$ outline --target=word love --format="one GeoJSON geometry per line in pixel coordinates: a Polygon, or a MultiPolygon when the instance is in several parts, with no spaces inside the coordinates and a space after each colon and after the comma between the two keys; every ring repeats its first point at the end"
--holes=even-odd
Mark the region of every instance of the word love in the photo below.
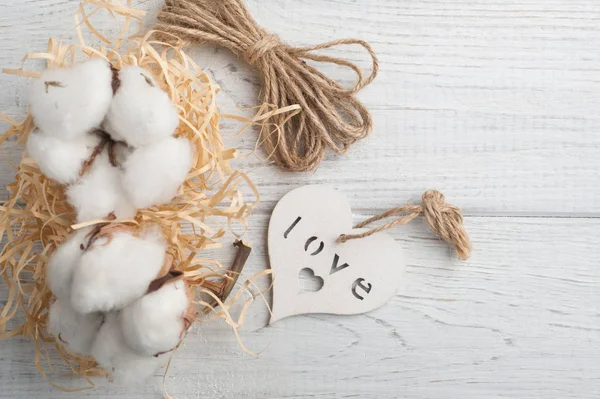
{"type": "Polygon", "coordinates": [[[405,266],[401,248],[387,233],[380,233],[343,243],[336,241],[341,234],[357,234],[365,230],[352,228],[352,212],[345,198],[334,189],[326,186],[305,186],[290,192],[279,201],[272,214],[269,226],[268,238],[270,262],[274,277],[272,316],[271,323],[289,316],[314,313],[343,314],[360,314],[381,306],[394,296],[401,285],[405,266]],[[314,292],[300,291],[299,273],[308,269],[314,277],[324,280],[322,288],[314,292]]]}
{"type": "MultiPolygon", "coordinates": [[[[365,278],[357,278],[352,284],[352,293],[354,297],[360,300],[364,300],[364,297],[357,293],[358,288],[362,289],[367,294],[371,292],[372,286],[370,283],[364,284],[365,278]]],[[[336,252],[334,256],[329,274],[332,275],[349,267],[348,263],[339,264],[339,256],[336,252]]],[[[290,233],[302,219],[299,215],[285,232],[283,235],[286,240],[290,233]]],[[[305,252],[310,252],[309,249],[314,242],[318,241],[318,236],[311,236],[306,241],[304,248],[305,252]]],[[[325,245],[323,241],[320,241],[316,250],[309,255],[311,256],[315,256],[320,254],[323,250],[325,245]]]]}

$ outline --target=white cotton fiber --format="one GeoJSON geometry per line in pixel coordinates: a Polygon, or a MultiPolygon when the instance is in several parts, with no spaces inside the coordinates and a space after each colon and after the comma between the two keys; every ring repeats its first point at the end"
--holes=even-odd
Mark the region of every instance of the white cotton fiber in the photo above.
{"type": "Polygon", "coordinates": [[[71,296],[71,287],[73,272],[83,253],[81,246],[86,244],[86,235],[91,231],[92,227],[88,227],[79,230],[73,233],[53,252],[48,261],[46,272],[47,272],[47,281],[50,289],[54,295],[60,299],[69,301],[71,296]]]}
{"type": "Polygon", "coordinates": [[[84,315],[78,313],[64,300],[59,299],[50,305],[49,316],[48,329],[58,340],[69,348],[73,353],[81,355],[90,355],[93,344],[99,329],[103,321],[103,315],[99,313],[95,313],[84,315]]]}
{"type": "Polygon", "coordinates": [[[119,169],[112,166],[109,160],[108,152],[106,150],[97,156],[88,170],[78,181],[67,189],[67,195],[69,203],[75,208],[77,215],[77,222],[83,222],[96,219],[108,217],[109,214],[114,212],[117,219],[126,219],[135,216],[136,210],[128,200],[124,191],[121,185],[121,173],[119,169]]]}
{"type": "Polygon", "coordinates": [[[167,94],[155,82],[148,71],[136,66],[129,66],[123,68],[119,73],[120,85],[112,101],[104,123],[104,129],[117,141],[124,141],[132,147],[138,147],[154,143],[172,135],[179,124],[177,111],[171,102],[167,94]]]}
{"type": "Polygon", "coordinates": [[[39,79],[34,80],[29,93],[30,110],[36,125],[47,134],[65,140],[70,140],[84,136],[91,129],[99,126],[108,111],[112,97],[112,72],[107,61],[98,58],[75,64],[69,68],[51,68],[44,71],[39,79]]]}
{"type": "Polygon", "coordinates": [[[29,153],[36,161],[44,175],[62,184],[70,184],[74,182],[79,178],[79,174],[83,164],[90,156],[101,139],[95,134],[87,134],[81,137],[67,141],[51,136],[36,128],[29,136],[27,144],[27,149],[29,153]]]}
{"type": "Polygon", "coordinates": [[[168,138],[160,142],[146,147],[136,148],[123,165],[123,186],[131,203],[138,209],[170,202],[173,197],[177,195],[178,190],[184,181],[191,167],[192,159],[192,147],[188,140],[183,138],[168,138]]]}
{"type": "Polygon", "coordinates": [[[149,293],[123,309],[120,316],[125,339],[129,346],[140,354],[151,355],[171,351],[176,347],[180,340],[184,331],[184,316],[189,304],[184,280],[177,280],[172,282],[168,282],[155,292],[149,293]]]}
{"type": "Polygon", "coordinates": [[[127,232],[114,232],[110,240],[100,240],[89,248],[82,256],[74,272],[71,299],[72,304],[77,311],[84,313],[99,311],[110,311],[122,308],[145,294],[151,281],[155,279],[161,269],[165,259],[166,243],[160,231],[152,229],[138,238],[127,232]]]}
{"type": "Polygon", "coordinates": [[[165,364],[168,359],[168,354],[159,357],[141,355],[137,354],[130,348],[126,344],[119,321],[119,317],[117,313],[112,313],[107,315],[105,321],[100,330],[94,343],[92,350],[92,355],[103,368],[112,373],[116,382],[128,384],[139,382],[145,380],[157,371],[160,366],[165,364]]]}

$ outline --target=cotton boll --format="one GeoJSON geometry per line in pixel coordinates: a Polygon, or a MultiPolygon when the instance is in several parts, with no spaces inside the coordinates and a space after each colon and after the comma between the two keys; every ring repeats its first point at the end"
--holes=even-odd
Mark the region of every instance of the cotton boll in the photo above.
{"type": "Polygon", "coordinates": [[[77,222],[83,222],[100,218],[106,218],[110,214],[114,212],[117,219],[124,219],[133,217],[136,213],[135,209],[128,200],[121,185],[121,178],[119,169],[111,165],[107,151],[106,150],[97,156],[85,174],[80,178],[78,182],[70,186],[67,191],[68,202],[74,207],[77,213],[77,222]]]}
{"type": "Polygon", "coordinates": [[[106,315],[106,319],[99,332],[92,348],[92,354],[98,363],[105,369],[113,374],[115,381],[128,384],[142,381],[146,379],[156,372],[160,366],[166,363],[168,355],[159,356],[157,357],[138,354],[128,347],[125,340],[119,320],[118,314],[114,313],[106,315]]]}
{"type": "Polygon", "coordinates": [[[158,230],[145,233],[139,238],[128,232],[112,232],[112,237],[93,244],[82,256],[74,272],[72,287],[71,301],[75,309],[83,314],[96,311],[110,311],[122,308],[145,294],[151,281],[155,279],[162,267],[165,259],[166,243],[158,230]]]}
{"type": "Polygon", "coordinates": [[[37,129],[30,134],[27,144],[27,149],[29,153],[36,161],[44,175],[62,184],[70,184],[74,182],[79,178],[79,174],[83,164],[89,157],[100,141],[99,137],[91,133],[73,140],[67,141],[51,136],[40,130],[37,129]]]}
{"type": "Polygon", "coordinates": [[[90,355],[93,344],[99,329],[103,321],[103,315],[99,313],[95,313],[84,315],[78,313],[64,300],[59,299],[50,305],[49,314],[48,330],[74,353],[81,355],[90,355]]]}
{"type": "Polygon", "coordinates": [[[87,134],[89,130],[98,126],[104,118],[109,108],[112,97],[112,72],[107,61],[99,58],[76,64],[69,68],[53,68],[45,70],[39,79],[33,82],[29,95],[31,113],[37,126],[46,133],[54,137],[66,140],[79,138],[87,134]]]}
{"type": "Polygon", "coordinates": [[[175,348],[179,342],[185,327],[184,316],[189,304],[185,283],[182,279],[172,282],[168,282],[155,292],[149,293],[123,309],[120,315],[124,336],[128,345],[138,353],[148,355],[152,355],[169,351],[175,348]]]}
{"type": "Polygon", "coordinates": [[[123,186],[131,203],[138,209],[170,202],[177,193],[179,188],[184,181],[191,167],[192,159],[192,147],[187,139],[168,138],[160,142],[146,147],[136,149],[127,159],[123,166],[123,186]]]}
{"type": "Polygon", "coordinates": [[[172,135],[179,122],[177,111],[171,102],[166,92],[159,88],[148,71],[136,66],[129,66],[122,69],[119,73],[120,85],[112,101],[104,123],[104,129],[117,141],[123,141],[131,146],[136,147],[154,143],[172,135]]]}
{"type": "Polygon", "coordinates": [[[71,292],[71,284],[74,270],[80,259],[83,252],[81,246],[86,244],[86,235],[93,229],[89,227],[77,231],[73,233],[53,252],[48,261],[47,268],[47,279],[48,285],[53,294],[57,297],[64,300],[70,300],[71,292]]]}

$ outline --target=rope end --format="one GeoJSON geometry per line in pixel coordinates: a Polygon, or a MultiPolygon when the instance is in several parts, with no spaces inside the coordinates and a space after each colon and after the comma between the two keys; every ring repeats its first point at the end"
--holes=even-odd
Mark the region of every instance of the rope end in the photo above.
{"type": "Polygon", "coordinates": [[[347,235],[343,234],[342,234],[337,238],[336,242],[339,243],[345,243],[348,239],[347,235]]]}
{"type": "Polygon", "coordinates": [[[428,190],[422,195],[423,213],[428,223],[433,231],[440,235],[443,240],[454,245],[457,253],[461,260],[467,260],[470,256],[472,246],[468,235],[463,224],[463,218],[459,208],[453,205],[446,203],[444,195],[440,192],[436,190],[428,190]]]}
{"type": "Polygon", "coordinates": [[[460,246],[456,244],[456,251],[460,260],[465,261],[469,259],[471,254],[472,247],[470,242],[471,241],[467,242],[465,247],[460,246]]]}

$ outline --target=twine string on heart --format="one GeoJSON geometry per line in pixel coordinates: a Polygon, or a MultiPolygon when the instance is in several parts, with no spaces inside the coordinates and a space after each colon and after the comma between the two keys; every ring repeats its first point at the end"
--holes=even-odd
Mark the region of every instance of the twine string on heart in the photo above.
{"type": "Polygon", "coordinates": [[[166,0],[165,5],[158,15],[158,24],[155,28],[167,40],[172,35],[193,43],[213,43],[227,48],[258,69],[263,79],[262,102],[281,108],[296,104],[301,106],[302,112],[292,117],[286,114],[274,115],[270,121],[278,128],[262,137],[263,148],[278,165],[294,171],[306,171],[315,169],[321,161],[327,148],[338,154],[345,154],[352,144],[368,135],[372,128],[372,120],[367,108],[356,99],[355,94],[374,79],[378,71],[378,61],[374,52],[367,42],[357,39],[341,39],[309,47],[293,47],[282,42],[276,35],[270,34],[255,22],[242,0],[166,0]],[[340,45],[358,45],[366,49],[372,59],[372,72],[366,78],[359,67],[345,59],[312,53],[317,50],[327,49],[340,45]],[[333,64],[351,69],[357,76],[357,82],[348,89],[310,65],[305,60],[333,64]]]}
{"type": "Polygon", "coordinates": [[[471,253],[472,246],[468,235],[463,225],[463,219],[459,208],[446,202],[443,194],[436,190],[427,190],[422,197],[422,205],[407,205],[396,207],[378,215],[372,217],[356,225],[354,228],[362,228],[367,226],[374,222],[393,216],[402,215],[398,218],[380,226],[371,229],[365,232],[356,234],[341,234],[337,241],[343,243],[350,240],[363,238],[384,230],[408,223],[420,215],[424,215],[428,223],[432,230],[440,235],[443,240],[454,245],[457,253],[460,259],[464,260],[468,259],[471,253]]]}

